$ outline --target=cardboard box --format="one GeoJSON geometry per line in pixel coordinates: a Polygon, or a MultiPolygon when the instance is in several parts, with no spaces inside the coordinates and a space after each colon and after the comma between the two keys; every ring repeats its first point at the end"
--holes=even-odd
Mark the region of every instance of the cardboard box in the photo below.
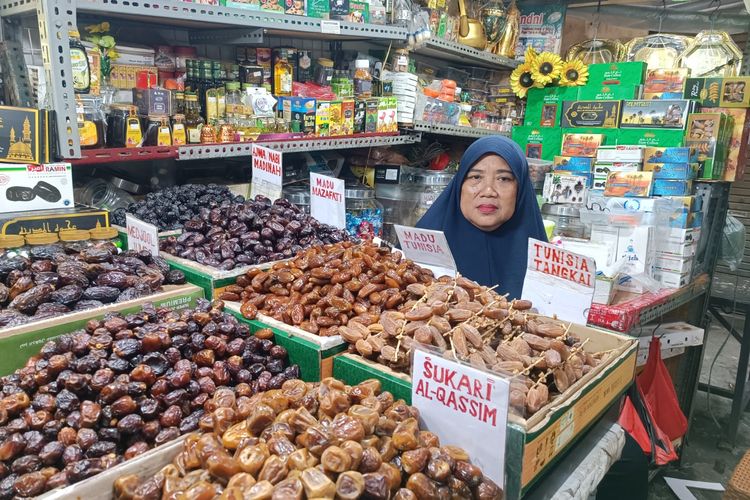
{"type": "Polygon", "coordinates": [[[684,129],[688,113],[692,111],[693,102],[688,100],[625,100],[622,105],[620,128],[653,128],[684,129]]]}
{"type": "Polygon", "coordinates": [[[74,203],[71,163],[32,164],[0,163],[0,212],[19,212],[60,208],[71,208],[74,203]]]}
{"type": "Polygon", "coordinates": [[[636,145],[604,145],[597,149],[596,157],[598,162],[619,162],[642,163],[643,159],[643,148],[636,145]]]}
{"type": "Polygon", "coordinates": [[[568,175],[555,172],[553,173],[546,173],[542,196],[547,203],[583,203],[586,197],[586,184],[590,182],[588,177],[577,175],[568,175]]]}
{"type": "Polygon", "coordinates": [[[654,235],[654,228],[650,226],[628,226],[592,225],[590,238],[592,242],[604,244],[613,250],[612,263],[624,258],[627,262],[626,267],[621,271],[632,275],[645,274],[651,274],[655,252],[654,235]]]}
{"type": "Polygon", "coordinates": [[[555,156],[553,160],[553,170],[562,170],[582,172],[591,172],[592,170],[593,159],[589,157],[558,156],[557,156],[555,156]]]}
{"type": "Polygon", "coordinates": [[[684,131],[675,129],[620,129],[618,133],[617,145],[637,145],[647,147],[675,147],[683,145],[684,135],[684,131]]]}
{"type": "Polygon", "coordinates": [[[595,157],[597,149],[603,144],[604,138],[603,134],[573,133],[563,133],[561,151],[563,156],[574,156],[595,157]]]}
{"type": "Polygon", "coordinates": [[[644,163],[695,163],[698,159],[697,152],[694,148],[684,147],[648,147],[644,149],[643,159],[644,157],[644,163]]]}
{"type": "Polygon", "coordinates": [[[0,162],[21,163],[50,163],[50,120],[47,112],[35,109],[6,106],[0,106],[0,162]]]}
{"type": "Polygon", "coordinates": [[[687,78],[683,95],[684,98],[693,100],[703,107],[718,107],[720,102],[722,78],[687,78]]]}
{"type": "Polygon", "coordinates": [[[633,85],[640,85],[644,83],[647,65],[643,62],[615,62],[613,63],[607,63],[593,64],[589,65],[589,74],[588,85],[633,85]]]}
{"type": "Polygon", "coordinates": [[[654,270],[653,275],[654,279],[662,284],[665,288],[680,288],[689,284],[690,282],[690,273],[685,273],[683,274],[660,270],[654,270]]]}
{"type": "Polygon", "coordinates": [[[349,13],[349,0],[330,0],[329,4],[330,12],[330,18],[335,19],[344,20],[349,13]]]}
{"type": "Polygon", "coordinates": [[[702,199],[698,197],[693,195],[687,196],[665,196],[661,198],[670,201],[674,207],[683,209],[688,212],[695,211],[701,211],[702,199]]]}
{"type": "MultiPolygon", "coordinates": [[[[581,339],[589,339],[585,348],[593,351],[611,351],[610,357],[529,419],[509,415],[506,448],[506,473],[505,498],[515,500],[526,494],[533,485],[543,478],[543,474],[565,455],[566,451],[595,423],[632,383],[634,373],[637,349],[637,340],[627,336],[573,324],[569,330],[581,339]]],[[[370,378],[380,379],[383,390],[391,391],[396,399],[404,399],[408,404],[411,400],[411,377],[395,372],[384,366],[365,359],[357,355],[345,354],[334,358],[334,376],[348,384],[355,384],[370,378]]]]}
{"type": "Polygon", "coordinates": [[[561,119],[561,127],[566,128],[594,127],[609,128],[618,128],[620,117],[621,101],[614,100],[610,101],[564,101],[561,119]]]}
{"type": "Polygon", "coordinates": [[[0,375],[6,375],[23,366],[30,357],[38,354],[40,348],[48,341],[65,334],[84,328],[87,322],[92,319],[100,319],[109,313],[116,312],[127,314],[140,311],[144,303],[152,303],[157,307],[165,307],[176,310],[194,307],[198,299],[203,297],[203,290],[193,284],[184,285],[165,285],[164,290],[142,298],[116,303],[109,304],[102,307],[69,313],[13,327],[5,327],[0,332],[0,349],[4,353],[0,362],[0,375]]]}
{"type": "Polygon", "coordinates": [[[682,274],[688,274],[691,272],[693,259],[689,257],[685,257],[674,255],[657,254],[654,260],[654,269],[656,270],[682,274]]]}
{"type": "Polygon", "coordinates": [[[697,243],[687,242],[674,242],[666,240],[657,239],[655,244],[656,246],[656,257],[665,256],[673,256],[683,258],[691,258],[695,255],[697,248],[697,243]]]}
{"type": "Polygon", "coordinates": [[[349,100],[342,101],[342,108],[343,122],[342,135],[352,135],[354,132],[354,126],[355,104],[354,100],[349,100]]]}
{"type": "Polygon", "coordinates": [[[605,191],[605,196],[634,197],[650,197],[653,180],[653,174],[650,172],[611,172],[608,176],[607,183],[607,187],[605,191]]]}
{"type": "Polygon", "coordinates": [[[532,88],[527,91],[527,105],[525,114],[524,125],[530,127],[538,127],[555,128],[560,126],[563,103],[565,101],[571,101],[578,98],[579,87],[547,87],[543,88],[532,88]]]}
{"type": "Polygon", "coordinates": [[[90,230],[99,227],[109,227],[109,211],[87,207],[80,205],[74,207],[61,209],[41,210],[30,212],[14,212],[4,213],[0,210],[0,235],[22,235],[43,232],[58,232],[64,229],[73,229],[90,230]]]}
{"type": "Polygon", "coordinates": [[[611,85],[607,84],[601,85],[594,84],[589,81],[586,85],[579,88],[578,95],[578,99],[585,100],[614,100],[637,99],[640,97],[641,89],[641,85],[611,85]]]}
{"type": "Polygon", "coordinates": [[[376,133],[377,129],[377,120],[378,114],[379,98],[375,98],[366,100],[365,130],[365,133],[376,133]]]}
{"type": "Polygon", "coordinates": [[[686,146],[695,147],[698,152],[698,159],[702,170],[700,178],[705,179],[721,179],[725,168],[728,154],[727,146],[733,132],[734,122],[732,117],[723,113],[693,113],[689,117],[685,143],[686,146]]]}
{"type": "Polygon", "coordinates": [[[719,107],[732,108],[746,108],[750,107],[750,77],[744,76],[742,77],[730,77],[722,79],[720,96],[719,107]]]}
{"type": "Polygon", "coordinates": [[[326,137],[330,136],[330,127],[329,116],[331,103],[327,101],[317,101],[315,117],[315,134],[319,137],[326,137]]]}
{"type": "Polygon", "coordinates": [[[331,101],[329,108],[329,135],[332,137],[343,135],[343,121],[344,123],[343,114],[342,101],[331,101]]]}
{"type": "Polygon", "coordinates": [[[248,10],[260,10],[260,0],[219,0],[219,4],[223,6],[230,7],[238,8],[248,10]]]}
{"type": "Polygon", "coordinates": [[[354,120],[354,133],[357,134],[365,133],[366,114],[367,106],[366,101],[362,100],[355,101],[354,120]]]}
{"type": "Polygon", "coordinates": [[[285,14],[294,15],[298,15],[302,16],[306,15],[306,4],[305,0],[285,0],[284,4],[285,6],[285,14]]]}
{"type": "Polygon", "coordinates": [[[607,176],[611,172],[621,171],[622,172],[637,172],[641,170],[641,164],[633,162],[613,162],[609,163],[605,162],[597,162],[594,166],[593,172],[595,176],[607,176]]]}
{"type": "Polygon", "coordinates": [[[249,320],[243,317],[240,311],[241,304],[237,302],[227,302],[225,307],[226,311],[251,327],[251,333],[266,327],[274,331],[274,342],[287,350],[290,363],[299,365],[301,378],[308,382],[318,382],[324,378],[332,376],[334,357],[347,350],[348,344],[338,335],[330,337],[321,337],[261,314],[255,320],[249,320]]]}
{"type": "Polygon", "coordinates": [[[282,110],[284,120],[290,123],[297,122],[299,127],[299,131],[303,133],[307,136],[315,135],[316,129],[316,110],[317,104],[316,99],[312,98],[292,97],[280,97],[278,105],[282,110]]]}
{"type": "Polygon", "coordinates": [[[284,3],[277,0],[261,0],[261,10],[264,11],[269,12],[284,13],[285,9],[284,3]]]}
{"type": "Polygon", "coordinates": [[[671,228],[679,228],[683,229],[694,228],[699,228],[702,226],[703,212],[685,212],[682,211],[678,212],[674,212],[669,219],[669,224],[671,228]]]}
{"type": "Polygon", "coordinates": [[[142,115],[172,115],[171,96],[171,91],[166,89],[156,88],[144,89],[132,88],[133,102],[138,108],[138,112],[142,115]]]}
{"type": "Polygon", "coordinates": [[[656,68],[647,70],[646,77],[643,89],[644,95],[644,99],[663,98],[663,94],[672,94],[677,99],[681,98],[684,91],[685,81],[691,71],[687,68],[656,68]]]}
{"type": "Polygon", "coordinates": [[[349,0],[349,13],[346,20],[353,23],[369,23],[370,19],[369,2],[365,2],[356,0],[349,0]]]}
{"type": "Polygon", "coordinates": [[[658,235],[659,241],[675,242],[685,244],[691,244],[696,243],[699,241],[701,234],[700,228],[661,228],[658,235]]]}
{"type": "Polygon", "coordinates": [[[596,174],[593,178],[592,185],[591,189],[595,191],[599,191],[603,193],[606,189],[607,183],[607,176],[596,176],[596,174]]]}
{"type": "Polygon", "coordinates": [[[731,136],[727,145],[728,152],[723,177],[723,181],[731,181],[743,180],[748,156],[748,143],[750,140],[750,109],[726,108],[716,108],[715,111],[724,113],[733,117],[734,123],[731,136]]]}
{"type": "Polygon", "coordinates": [[[513,139],[521,148],[527,157],[552,161],[555,155],[560,155],[561,137],[561,130],[558,128],[550,128],[528,127],[513,127],[512,134],[513,139]]]}
{"type": "MultiPolygon", "coordinates": [[[[643,167],[643,171],[650,171],[654,173],[654,180],[690,180],[695,179],[698,173],[699,167],[699,163],[646,163],[643,167]]],[[[668,194],[676,196],[687,195],[689,193],[682,193],[676,192],[668,194]]],[[[655,187],[654,195],[665,195],[665,193],[657,193],[655,187]]]]}
{"type": "Polygon", "coordinates": [[[307,0],[307,15],[310,17],[324,19],[330,19],[330,7],[329,0],[307,0]]]}

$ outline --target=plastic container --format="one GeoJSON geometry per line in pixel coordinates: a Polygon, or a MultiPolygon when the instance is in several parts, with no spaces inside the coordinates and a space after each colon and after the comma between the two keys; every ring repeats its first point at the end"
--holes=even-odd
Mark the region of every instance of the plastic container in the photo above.
{"type": "Polygon", "coordinates": [[[346,228],[350,235],[354,237],[367,240],[371,240],[375,236],[382,237],[383,233],[383,206],[375,197],[375,190],[364,185],[356,183],[346,185],[345,192],[346,218],[346,228]]]}
{"type": "Polygon", "coordinates": [[[391,62],[392,72],[409,72],[409,50],[404,48],[405,49],[398,49],[394,51],[391,62]]]}
{"type": "Polygon", "coordinates": [[[368,59],[357,59],[355,64],[356,68],[353,79],[354,83],[354,93],[356,98],[360,99],[364,99],[372,97],[372,76],[370,72],[368,59]]]}
{"type": "Polygon", "coordinates": [[[376,197],[383,207],[383,239],[392,243],[396,243],[398,239],[393,226],[395,224],[411,226],[416,222],[414,219],[414,209],[417,203],[418,192],[412,186],[404,184],[376,184],[376,197]]]}
{"type": "Polygon", "coordinates": [[[91,245],[90,236],[90,231],[71,229],[67,230],[63,230],[59,232],[59,238],[65,249],[66,253],[75,254],[80,252],[91,245]]]}
{"type": "Polygon", "coordinates": [[[102,179],[93,179],[84,186],[80,198],[81,203],[98,208],[104,208],[113,211],[119,208],[126,208],[135,201],[131,195],[123,190],[102,179]]]}
{"type": "Polygon", "coordinates": [[[334,72],[334,64],[332,60],[325,58],[318,58],[316,62],[314,77],[314,82],[320,86],[327,86],[331,85],[334,72]]]}
{"type": "Polygon", "coordinates": [[[553,232],[553,236],[557,236],[573,238],[587,238],[587,227],[581,222],[579,208],[575,206],[566,204],[544,204],[541,209],[543,219],[554,222],[556,227],[553,232]]]}
{"type": "Polygon", "coordinates": [[[425,170],[415,174],[413,179],[417,193],[417,201],[414,212],[414,218],[413,222],[416,223],[424,215],[434,202],[444,190],[453,178],[453,174],[437,171],[429,171],[425,170]]]}
{"type": "Polygon", "coordinates": [[[295,184],[283,188],[282,196],[295,205],[296,205],[307,214],[310,214],[310,186],[307,184],[295,184]]]}
{"type": "Polygon", "coordinates": [[[488,81],[485,79],[475,78],[469,77],[471,78],[467,78],[465,83],[462,87],[466,90],[474,90],[481,91],[486,93],[488,89],[488,81]]]}
{"type": "Polygon", "coordinates": [[[23,236],[17,235],[2,235],[0,238],[0,260],[9,259],[19,256],[28,257],[29,248],[26,244],[23,236]]]}

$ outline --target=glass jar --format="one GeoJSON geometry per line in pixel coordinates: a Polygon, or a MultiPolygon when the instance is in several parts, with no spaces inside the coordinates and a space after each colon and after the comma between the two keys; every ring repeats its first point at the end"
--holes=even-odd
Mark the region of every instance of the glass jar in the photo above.
{"type": "Polygon", "coordinates": [[[357,59],[355,63],[356,69],[354,75],[354,93],[356,98],[363,99],[372,97],[372,81],[373,79],[369,69],[369,59],[357,59]]]}
{"type": "Polygon", "coordinates": [[[364,185],[360,184],[348,184],[345,189],[346,223],[346,228],[349,234],[354,237],[366,240],[371,240],[374,236],[382,237],[383,223],[383,205],[375,199],[375,190],[364,185]]]}
{"type": "Polygon", "coordinates": [[[409,72],[409,50],[405,48],[402,49],[398,49],[394,52],[391,64],[393,72],[409,72]]]}
{"type": "Polygon", "coordinates": [[[86,205],[98,208],[104,208],[113,211],[119,208],[123,208],[127,209],[130,204],[135,203],[135,201],[131,195],[125,191],[102,179],[93,179],[84,186],[80,196],[80,202],[86,205]]]}
{"type": "Polygon", "coordinates": [[[241,118],[243,108],[242,95],[239,82],[228,82],[226,85],[226,121],[231,125],[236,126],[241,118]]]}
{"type": "Polygon", "coordinates": [[[310,186],[306,184],[295,184],[285,187],[284,187],[282,195],[291,203],[298,206],[305,214],[310,214],[310,186]]]}
{"type": "Polygon", "coordinates": [[[187,133],[187,137],[188,143],[197,144],[201,142],[201,128],[205,122],[201,113],[201,108],[196,94],[186,92],[185,99],[185,125],[187,133]]]}
{"type": "Polygon", "coordinates": [[[24,237],[19,235],[2,235],[0,238],[0,260],[10,259],[19,256],[24,257],[28,257],[29,253],[29,248],[25,243],[24,237]]]}
{"type": "Polygon", "coordinates": [[[168,146],[172,145],[172,134],[168,117],[165,115],[149,115],[146,130],[144,145],[149,146],[168,146]]]}
{"type": "Polygon", "coordinates": [[[415,220],[413,221],[414,225],[427,211],[443,191],[453,178],[453,174],[436,171],[423,171],[415,174],[414,179],[418,193],[416,207],[414,211],[415,220]]]}
{"type": "Polygon", "coordinates": [[[315,67],[314,82],[318,85],[323,86],[327,86],[331,85],[334,72],[333,68],[334,64],[332,60],[325,58],[319,58],[315,67]]]}
{"type": "Polygon", "coordinates": [[[99,247],[109,245],[114,246],[118,252],[122,249],[122,241],[118,231],[113,227],[98,227],[89,231],[90,237],[94,246],[99,247]]]}
{"type": "Polygon", "coordinates": [[[63,230],[59,232],[59,238],[67,254],[76,254],[90,246],[90,235],[89,231],[73,229],[69,229],[67,230],[63,230]]]}
{"type": "Polygon", "coordinates": [[[243,61],[239,66],[239,79],[241,84],[247,84],[253,87],[263,87],[264,82],[263,71],[263,67],[259,65],[251,63],[247,61],[243,61]]]}
{"type": "Polygon", "coordinates": [[[102,110],[102,99],[95,97],[81,97],[77,99],[77,123],[80,145],[82,149],[104,148],[105,144],[105,115],[102,110]]]}
{"type": "Polygon", "coordinates": [[[398,238],[394,229],[394,224],[412,226],[414,209],[417,202],[417,193],[412,186],[405,184],[376,184],[376,199],[383,204],[383,239],[393,244],[398,243],[398,238]]]}
{"type": "Polygon", "coordinates": [[[137,107],[127,104],[114,104],[111,109],[107,119],[107,146],[113,148],[136,147],[140,146],[142,141],[142,130],[140,121],[137,114],[137,107]]]}
{"type": "Polygon", "coordinates": [[[588,231],[587,226],[582,223],[580,219],[580,212],[578,207],[567,204],[550,204],[544,203],[541,208],[543,219],[549,220],[555,223],[555,228],[552,236],[557,236],[573,238],[586,238],[588,231]]]}

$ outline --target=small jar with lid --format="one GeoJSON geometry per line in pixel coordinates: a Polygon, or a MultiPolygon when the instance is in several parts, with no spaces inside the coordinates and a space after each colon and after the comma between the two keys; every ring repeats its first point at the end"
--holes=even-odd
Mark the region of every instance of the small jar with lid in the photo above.
{"type": "Polygon", "coordinates": [[[76,254],[80,252],[91,245],[91,241],[89,231],[73,229],[59,231],[59,238],[66,253],[69,254],[76,254]]]}
{"type": "Polygon", "coordinates": [[[334,72],[334,64],[332,60],[324,58],[317,59],[314,76],[314,81],[317,85],[324,86],[329,86],[331,85],[334,72]]]}
{"type": "Polygon", "coordinates": [[[357,59],[355,63],[356,68],[353,79],[354,83],[354,93],[356,98],[363,99],[372,97],[372,83],[373,79],[369,67],[369,59],[357,59]]]}
{"type": "Polygon", "coordinates": [[[580,220],[580,209],[574,205],[568,204],[550,204],[544,203],[541,208],[542,217],[555,223],[555,228],[552,236],[558,236],[570,238],[588,238],[588,227],[580,220]]]}
{"type": "Polygon", "coordinates": [[[437,171],[426,171],[418,173],[414,176],[414,180],[418,193],[414,224],[424,215],[434,202],[445,189],[452,179],[454,174],[437,171]]]}
{"type": "Polygon", "coordinates": [[[35,248],[44,247],[55,247],[59,248],[60,253],[64,252],[63,247],[59,243],[59,239],[57,233],[36,233],[25,235],[25,241],[29,248],[29,251],[33,256],[35,248]]]}
{"type": "Polygon", "coordinates": [[[17,257],[28,257],[29,253],[29,248],[25,243],[24,237],[19,235],[2,235],[0,238],[0,260],[11,259],[17,257]]]}
{"type": "Polygon", "coordinates": [[[345,189],[346,229],[351,236],[365,240],[370,240],[374,237],[382,237],[383,223],[383,205],[375,199],[375,190],[359,183],[347,185],[345,189]]]}
{"type": "Polygon", "coordinates": [[[310,186],[306,184],[301,184],[299,185],[292,185],[284,188],[282,193],[283,197],[293,204],[298,206],[305,214],[310,214],[310,186]]]}
{"type": "Polygon", "coordinates": [[[90,236],[93,246],[98,247],[107,247],[111,245],[110,249],[117,254],[122,250],[122,241],[118,232],[114,227],[98,227],[89,231],[90,236]]]}
{"type": "Polygon", "coordinates": [[[393,73],[394,72],[409,72],[409,50],[405,48],[401,48],[403,49],[398,49],[394,52],[391,63],[393,73]]]}

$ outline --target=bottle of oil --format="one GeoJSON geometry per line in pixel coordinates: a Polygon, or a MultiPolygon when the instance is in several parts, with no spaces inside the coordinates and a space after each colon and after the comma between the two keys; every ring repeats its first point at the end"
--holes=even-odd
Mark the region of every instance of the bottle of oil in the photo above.
{"type": "Polygon", "coordinates": [[[274,80],[273,94],[277,96],[292,96],[293,69],[288,60],[287,50],[279,50],[273,71],[274,80]]]}
{"type": "Polygon", "coordinates": [[[77,29],[69,29],[69,40],[70,54],[73,77],[73,86],[75,94],[86,94],[90,92],[91,78],[91,71],[87,55],[86,50],[80,39],[80,35],[77,29]]]}

